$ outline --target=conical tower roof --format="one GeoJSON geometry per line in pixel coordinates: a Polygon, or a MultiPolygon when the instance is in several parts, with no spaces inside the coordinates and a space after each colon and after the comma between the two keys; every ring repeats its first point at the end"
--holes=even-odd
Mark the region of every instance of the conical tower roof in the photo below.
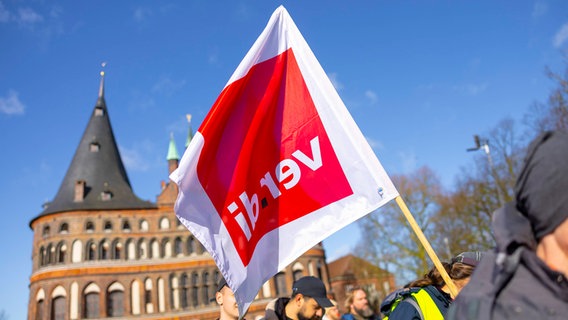
{"type": "Polygon", "coordinates": [[[71,164],[55,197],[45,208],[39,216],[60,212],[75,210],[133,209],[156,208],[154,204],[148,201],[143,201],[134,194],[121,158],[117,146],[111,125],[104,96],[104,72],[101,72],[101,79],[98,99],[87,126],[72,160],[71,164]]]}

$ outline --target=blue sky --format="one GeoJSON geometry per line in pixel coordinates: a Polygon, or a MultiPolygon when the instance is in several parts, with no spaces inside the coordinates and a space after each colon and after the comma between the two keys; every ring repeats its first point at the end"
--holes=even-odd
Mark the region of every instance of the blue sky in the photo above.
{"type": "MultiPolygon", "coordinates": [[[[27,223],[41,211],[42,203],[54,198],[97,99],[101,62],[107,61],[105,95],[114,131],[135,193],[142,198],[154,201],[162,180],[167,179],[166,156],[170,133],[174,134],[178,148],[182,150],[187,129],[186,114],[193,114],[193,127],[197,128],[238,64],[265,26],[272,12],[282,3],[287,9],[389,174],[408,173],[425,164],[438,173],[446,187],[451,188],[454,177],[473,161],[473,155],[464,150],[473,145],[472,134],[485,134],[504,117],[519,118],[534,101],[544,101],[554,84],[543,75],[545,66],[563,73],[563,56],[568,50],[568,2],[560,0],[542,1],[265,1],[52,1],[0,0],[0,161],[0,212],[3,218],[0,228],[0,251],[3,256],[0,266],[0,310],[5,310],[10,319],[24,319],[26,315],[31,259],[32,233],[27,223]]],[[[331,261],[348,252],[358,239],[356,225],[351,225],[323,242],[331,261]]]]}

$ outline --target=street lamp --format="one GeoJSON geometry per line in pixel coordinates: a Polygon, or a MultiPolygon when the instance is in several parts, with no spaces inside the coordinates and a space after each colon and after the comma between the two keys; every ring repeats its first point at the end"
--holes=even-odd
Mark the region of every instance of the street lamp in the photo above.
{"type": "Polygon", "coordinates": [[[500,188],[498,184],[497,176],[494,167],[490,151],[488,139],[481,139],[478,135],[474,135],[475,147],[466,149],[468,152],[475,151],[483,149],[487,156],[491,174],[493,177],[497,191],[500,206],[503,206],[505,202],[500,188]]]}

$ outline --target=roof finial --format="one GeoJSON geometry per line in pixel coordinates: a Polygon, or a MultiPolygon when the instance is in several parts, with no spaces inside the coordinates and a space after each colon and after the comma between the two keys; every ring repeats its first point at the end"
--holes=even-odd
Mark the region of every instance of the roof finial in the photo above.
{"type": "Polygon", "coordinates": [[[103,69],[100,73],[101,77],[99,92],[99,98],[104,98],[104,74],[105,76],[104,67],[105,67],[107,63],[106,62],[102,62],[101,65],[103,69]]]}

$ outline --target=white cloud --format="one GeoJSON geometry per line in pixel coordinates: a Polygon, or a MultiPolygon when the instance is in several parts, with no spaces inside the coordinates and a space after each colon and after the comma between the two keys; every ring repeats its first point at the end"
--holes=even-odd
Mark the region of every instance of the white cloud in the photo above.
{"type": "Polygon", "coordinates": [[[5,8],[3,3],[1,1],[0,4],[0,22],[6,23],[10,21],[11,19],[11,13],[5,8]]]}
{"type": "Polygon", "coordinates": [[[124,164],[128,171],[147,171],[150,166],[145,160],[141,153],[141,151],[135,147],[129,149],[125,147],[119,146],[120,154],[124,164]]]}
{"type": "Polygon", "coordinates": [[[375,92],[371,90],[367,90],[365,93],[365,95],[369,100],[371,105],[375,105],[378,101],[378,97],[376,93],[375,92]]]}
{"type": "Polygon", "coordinates": [[[0,113],[11,115],[19,115],[24,114],[25,110],[25,105],[19,100],[18,93],[13,90],[9,90],[7,97],[0,97],[0,113]]]}
{"type": "Polygon", "coordinates": [[[148,8],[144,7],[139,7],[135,9],[133,15],[134,19],[139,22],[143,22],[144,21],[151,16],[152,16],[153,12],[148,8]]]}
{"type": "Polygon", "coordinates": [[[44,20],[43,16],[42,16],[30,8],[22,8],[18,9],[18,14],[16,18],[17,19],[19,24],[21,25],[30,26],[30,27],[37,23],[39,23],[43,21],[44,20]]]}
{"type": "Polygon", "coordinates": [[[544,16],[547,13],[548,9],[548,4],[543,1],[538,1],[534,4],[533,9],[532,14],[531,14],[534,19],[544,16]]]}
{"type": "Polygon", "coordinates": [[[335,73],[330,73],[329,72],[328,77],[337,91],[338,91],[342,90],[344,86],[343,85],[338,79],[338,75],[335,73]]]}
{"type": "Polygon", "coordinates": [[[483,83],[479,84],[474,84],[458,85],[453,87],[453,89],[459,92],[474,96],[475,96],[483,92],[487,89],[488,85],[487,83],[483,83]]]}
{"type": "Polygon", "coordinates": [[[158,82],[154,84],[151,90],[152,92],[157,93],[163,94],[167,96],[170,96],[177,91],[185,86],[186,82],[185,80],[175,81],[168,77],[161,77],[158,81],[158,82]]]}
{"type": "Polygon", "coordinates": [[[558,48],[561,47],[568,38],[568,23],[565,23],[559,30],[555,35],[554,38],[553,43],[554,47],[558,48]]]}
{"type": "Polygon", "coordinates": [[[383,145],[380,141],[374,139],[367,136],[365,136],[366,141],[368,142],[372,149],[377,150],[383,149],[384,146],[383,145]]]}

